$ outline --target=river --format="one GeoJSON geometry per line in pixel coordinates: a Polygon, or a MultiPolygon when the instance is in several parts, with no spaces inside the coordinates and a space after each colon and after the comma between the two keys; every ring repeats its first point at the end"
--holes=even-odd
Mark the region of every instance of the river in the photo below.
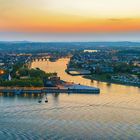
{"type": "Polygon", "coordinates": [[[69,60],[64,58],[59,60],[55,62],[43,61],[37,61],[32,63],[32,69],[37,67],[47,72],[57,72],[58,74],[63,80],[92,86],[101,88],[101,92],[99,95],[77,94],[62,94],[58,95],[52,94],[48,95],[48,102],[47,104],[44,102],[46,97],[44,95],[42,104],[38,104],[38,97],[30,96],[7,96],[9,97],[0,96],[0,140],[9,140],[21,139],[42,140],[53,139],[68,140],[75,139],[79,140],[92,139],[107,139],[116,140],[120,139],[125,140],[125,139],[132,140],[130,139],[139,140],[140,138],[140,89],[136,87],[130,86],[126,86],[114,84],[109,84],[102,82],[93,81],[85,79],[80,76],[71,76],[65,73],[66,64],[67,64],[69,60]]]}
{"type": "Polygon", "coordinates": [[[130,93],[136,94],[140,94],[140,88],[132,86],[127,86],[115,84],[110,84],[105,82],[95,81],[94,80],[92,81],[88,79],[86,79],[81,76],[72,76],[66,73],[65,70],[69,61],[69,59],[67,58],[62,58],[64,59],[59,59],[59,60],[55,62],[45,61],[36,61],[32,63],[32,68],[37,68],[37,67],[41,69],[46,72],[57,72],[59,77],[61,77],[61,79],[65,81],[72,82],[79,84],[79,83],[85,85],[97,87],[101,89],[101,93],[112,94],[132,94],[130,93]]]}

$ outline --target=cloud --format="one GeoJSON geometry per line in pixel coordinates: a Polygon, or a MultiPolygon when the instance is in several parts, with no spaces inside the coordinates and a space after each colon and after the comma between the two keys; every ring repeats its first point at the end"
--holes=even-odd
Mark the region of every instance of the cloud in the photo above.
{"type": "Polygon", "coordinates": [[[110,18],[108,19],[109,21],[118,22],[129,21],[133,21],[135,19],[131,18],[110,18]]]}

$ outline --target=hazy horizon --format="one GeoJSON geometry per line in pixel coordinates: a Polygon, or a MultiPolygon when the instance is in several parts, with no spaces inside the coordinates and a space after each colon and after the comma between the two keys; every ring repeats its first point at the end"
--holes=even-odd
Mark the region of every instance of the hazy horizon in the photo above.
{"type": "Polygon", "coordinates": [[[108,42],[108,41],[111,42],[127,41],[134,42],[140,42],[140,33],[138,32],[133,32],[115,33],[32,33],[14,32],[0,32],[0,41],[23,41],[40,42],[105,42],[103,41],[108,42]]]}

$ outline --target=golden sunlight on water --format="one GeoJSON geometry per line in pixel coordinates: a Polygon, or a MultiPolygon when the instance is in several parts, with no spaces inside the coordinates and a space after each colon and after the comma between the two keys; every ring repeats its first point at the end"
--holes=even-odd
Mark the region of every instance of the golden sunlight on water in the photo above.
{"type": "MultiPolygon", "coordinates": [[[[59,60],[55,62],[37,61],[32,63],[32,68],[36,68],[37,67],[47,72],[57,72],[58,74],[63,80],[73,82],[82,84],[96,87],[100,88],[101,92],[100,94],[96,96],[88,95],[77,95],[79,96],[74,95],[69,98],[71,99],[67,98],[63,100],[69,102],[74,103],[78,103],[84,105],[84,104],[87,105],[96,106],[94,107],[100,106],[99,114],[101,115],[101,111],[104,115],[104,113],[108,113],[110,115],[106,115],[107,118],[105,120],[108,118],[109,119],[113,118],[112,117],[123,117],[122,114],[122,111],[126,112],[127,115],[130,116],[125,120],[128,121],[134,117],[137,117],[133,115],[131,111],[133,110],[136,114],[136,111],[140,116],[140,88],[131,86],[120,85],[114,84],[107,84],[109,83],[95,81],[91,82],[91,80],[86,79],[81,76],[73,76],[69,75],[65,72],[66,66],[69,60],[69,59],[62,58],[64,59],[59,59],[59,60]],[[111,112],[115,112],[114,116],[111,115],[111,112]],[[110,110],[109,112],[107,111],[110,110]]],[[[140,119],[138,118],[134,121],[140,121],[140,119]]],[[[125,114],[125,113],[123,114],[124,116],[125,114]]]]}
{"type": "Polygon", "coordinates": [[[103,82],[97,81],[92,81],[88,79],[86,79],[81,76],[74,76],[68,75],[65,71],[67,63],[68,65],[69,59],[67,58],[62,58],[64,59],[59,59],[59,60],[55,62],[45,61],[36,61],[32,63],[32,68],[37,68],[37,67],[47,72],[57,72],[58,74],[58,76],[60,76],[62,80],[68,81],[69,82],[73,82],[79,84],[79,83],[85,85],[99,87],[101,89],[101,93],[114,94],[140,94],[140,88],[131,86],[127,86],[115,84],[111,84],[103,82]]]}
{"type": "Polygon", "coordinates": [[[29,95],[27,96],[0,96],[0,140],[31,139],[50,139],[54,140],[59,139],[69,140],[73,139],[82,140],[89,139],[87,140],[98,139],[107,139],[116,140],[120,139],[125,140],[140,140],[140,89],[136,87],[119,85],[113,84],[108,84],[103,82],[91,81],[80,76],[76,77],[75,76],[71,76],[65,73],[66,64],[68,63],[69,59],[61,59],[56,62],[41,61],[37,61],[32,63],[32,69],[37,67],[47,72],[57,72],[58,74],[63,80],[98,87],[101,89],[101,94],[97,95],[87,94],[48,94],[47,97],[49,102],[47,104],[45,103],[46,95],[42,98],[42,103],[38,104],[38,97],[29,95]]]}
{"type": "Polygon", "coordinates": [[[114,84],[110,84],[103,82],[99,82],[95,81],[91,82],[91,80],[85,79],[83,77],[79,76],[71,76],[66,73],[65,72],[67,62],[68,63],[69,59],[61,59],[56,62],[52,62],[38,61],[32,63],[32,68],[34,68],[38,67],[43,70],[47,72],[57,72],[58,74],[63,80],[82,84],[87,85],[98,87],[101,89],[101,94],[97,95],[93,95],[83,94],[81,95],[73,94],[68,97],[67,95],[61,95],[61,98],[58,99],[61,104],[65,103],[65,106],[69,106],[69,107],[65,113],[62,118],[67,120],[65,121],[73,120],[75,123],[80,121],[80,123],[79,128],[84,127],[84,122],[88,123],[87,128],[83,128],[85,133],[85,129],[87,130],[86,133],[88,138],[92,132],[92,136],[96,138],[114,139],[116,140],[121,138],[124,139],[132,139],[134,138],[139,139],[140,137],[140,101],[140,88],[131,86],[127,86],[114,84]],[[74,107],[78,106],[78,108],[74,107]]]}

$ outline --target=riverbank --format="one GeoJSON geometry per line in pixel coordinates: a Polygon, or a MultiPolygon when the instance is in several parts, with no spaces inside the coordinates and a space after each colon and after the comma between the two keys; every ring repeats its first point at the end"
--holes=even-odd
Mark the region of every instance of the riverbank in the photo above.
{"type": "Polygon", "coordinates": [[[104,82],[111,84],[115,84],[129,86],[140,87],[140,85],[136,84],[132,84],[118,81],[116,81],[110,78],[111,76],[107,74],[99,74],[101,75],[97,74],[92,74],[94,75],[87,75],[83,76],[83,78],[93,80],[104,82]]]}
{"type": "Polygon", "coordinates": [[[29,88],[25,87],[27,88],[20,87],[16,88],[18,87],[13,88],[9,87],[11,88],[4,87],[2,88],[1,86],[0,91],[0,93],[7,94],[5,95],[9,94],[7,95],[12,94],[16,95],[29,94],[41,94],[39,95],[46,93],[44,94],[51,93],[68,93],[68,94],[72,93],[76,94],[74,93],[81,94],[98,94],[100,93],[100,89],[98,88],[88,86],[73,84],[68,84],[66,82],[64,86],[62,85],[55,87],[49,87],[35,88],[37,87],[33,88],[29,88]]]}
{"type": "Polygon", "coordinates": [[[67,68],[67,64],[69,63],[69,59],[67,58],[62,58],[64,59],[59,59],[59,60],[55,62],[50,62],[49,60],[46,64],[46,61],[37,61],[32,63],[31,68],[39,68],[47,73],[52,73],[56,72],[61,79],[61,80],[69,82],[72,82],[78,84],[85,85],[89,86],[96,87],[100,88],[101,93],[104,94],[116,94],[120,93],[125,94],[131,93],[132,90],[134,95],[136,93],[139,94],[140,92],[140,88],[138,88],[135,86],[128,86],[116,84],[110,84],[110,86],[108,86],[109,84],[109,82],[97,82],[100,80],[92,80],[92,82],[89,78],[85,78],[82,76],[72,76],[66,73],[65,71],[67,68]]]}

